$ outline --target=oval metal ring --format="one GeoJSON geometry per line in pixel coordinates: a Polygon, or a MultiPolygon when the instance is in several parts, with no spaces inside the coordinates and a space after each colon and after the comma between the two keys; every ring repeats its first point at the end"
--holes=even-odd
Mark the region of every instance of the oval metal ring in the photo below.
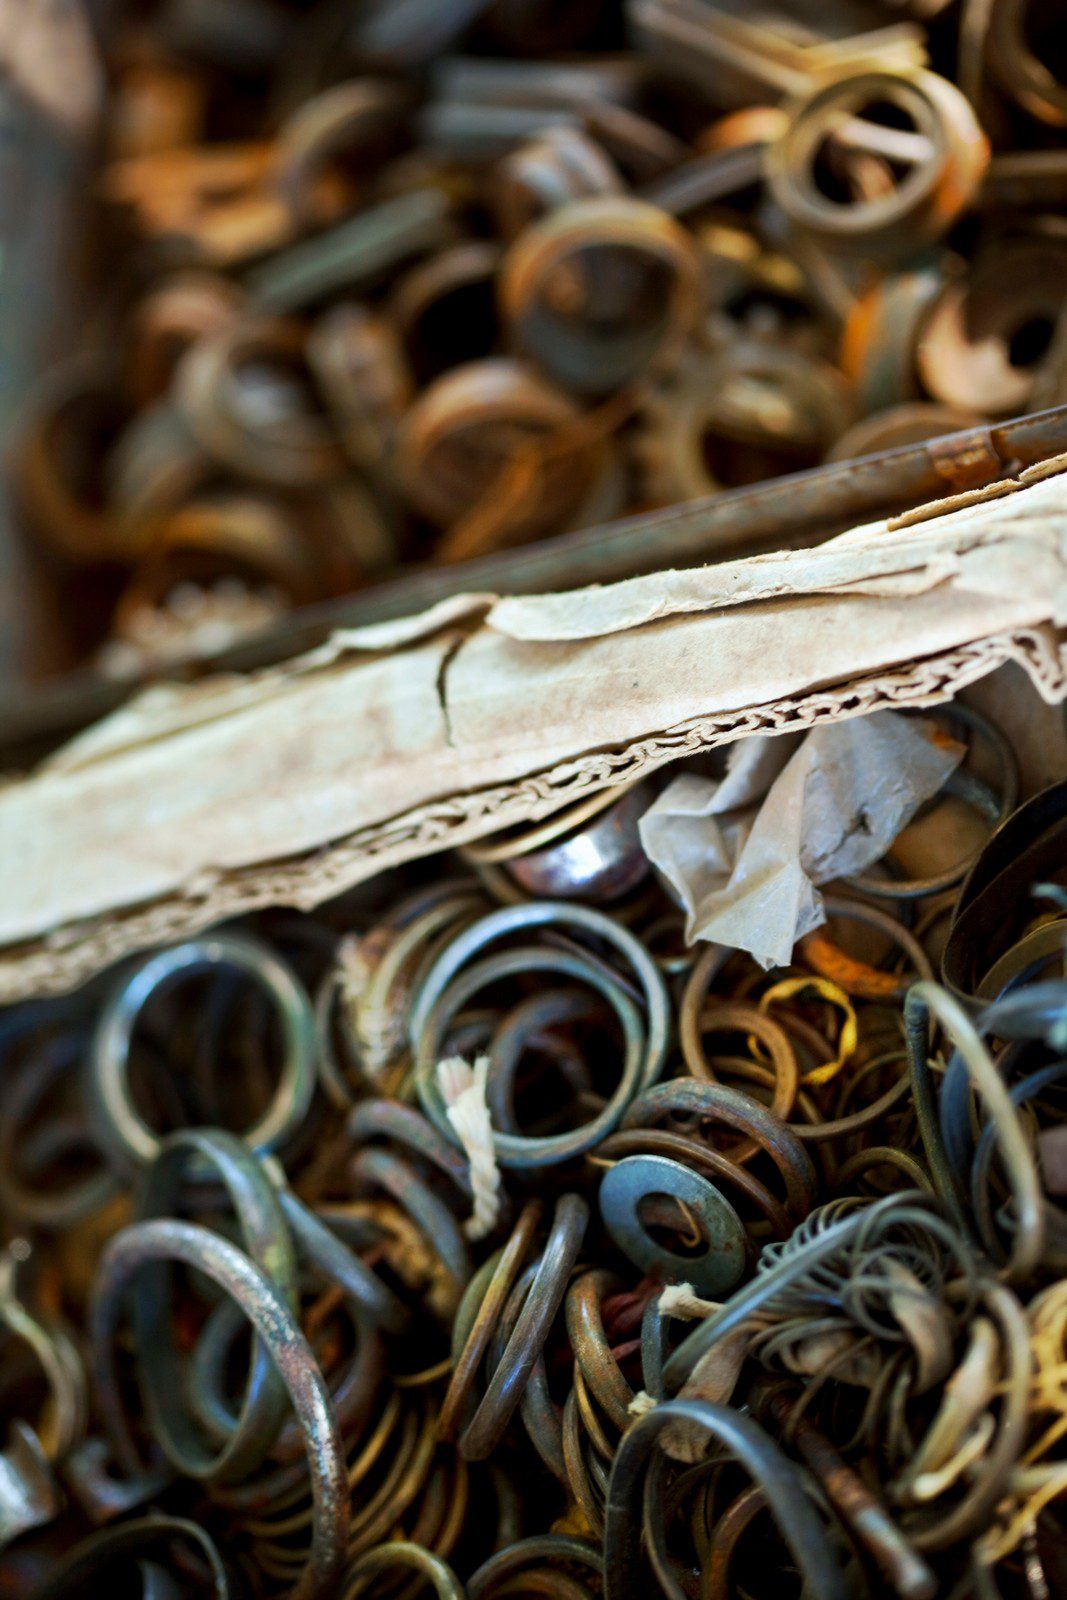
{"type": "Polygon", "coordinates": [[[735,1286],[744,1269],[747,1250],[745,1230],[735,1210],[713,1185],[691,1169],[671,1159],[654,1155],[635,1155],[620,1160],[604,1175],[599,1192],[600,1214],[609,1233],[620,1250],[648,1276],[658,1281],[689,1282],[702,1295],[715,1296],[735,1286]],[[639,1210],[642,1200],[661,1193],[690,1208],[704,1233],[705,1247],[703,1254],[683,1255],[658,1244],[642,1221],[639,1210]]]}
{"type": "Polygon", "coordinates": [[[616,1088],[600,1113],[578,1127],[560,1134],[537,1137],[493,1130],[493,1149],[500,1165],[528,1168],[550,1166],[584,1153],[615,1127],[644,1083],[647,1046],[638,1009],[611,977],[566,951],[528,948],[505,951],[474,964],[454,981],[428,1018],[419,1038],[416,1085],[423,1108],[442,1133],[456,1139],[436,1078],[436,1066],[451,1018],[476,992],[503,977],[538,972],[554,972],[573,977],[599,992],[614,1010],[624,1037],[624,1063],[616,1088]]]}
{"type": "Polygon", "coordinates": [[[656,1082],[662,1069],[671,1032],[670,1003],[663,976],[643,945],[620,922],[592,908],[546,901],[533,901],[492,911],[466,928],[442,953],[428,973],[412,1005],[408,1036],[415,1052],[430,1014],[455,972],[490,941],[519,931],[557,923],[604,940],[631,964],[643,990],[647,1009],[647,1052],[643,1086],[656,1082]]]}
{"type": "Polygon", "coordinates": [[[143,1167],[158,1158],[162,1141],[135,1111],[129,1086],[129,1054],[133,1031],[142,1008],[157,989],[187,975],[220,966],[235,967],[261,983],[276,1004],[284,1038],[284,1060],[275,1095],[261,1118],[242,1135],[245,1143],[259,1152],[272,1152],[302,1125],[314,1095],[316,1028],[311,1003],[291,968],[260,942],[234,934],[219,934],[177,945],[151,956],[123,978],[102,1010],[91,1045],[88,1062],[90,1099],[103,1141],[124,1165],[143,1167]]]}

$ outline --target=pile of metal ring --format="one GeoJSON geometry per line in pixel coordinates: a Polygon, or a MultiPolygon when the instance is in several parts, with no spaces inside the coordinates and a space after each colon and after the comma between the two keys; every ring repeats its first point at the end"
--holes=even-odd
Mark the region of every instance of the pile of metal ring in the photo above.
{"type": "Polygon", "coordinates": [[[741,952],[684,941],[684,918],[642,853],[637,827],[657,779],[575,801],[556,817],[372,881],[312,915],[270,910],[128,961],[76,993],[0,1012],[0,1394],[6,1431],[0,1458],[0,1594],[7,1600],[68,1600],[115,1591],[148,1600],[439,1596],[442,1600],[772,1597],[1008,1600],[1063,1595],[1067,1581],[1067,889],[1067,782],[1019,803],[1011,742],[985,715],[952,707],[930,714],[969,741],[965,765],[916,828],[963,804],[978,831],[975,855],[911,876],[905,836],[865,876],[829,886],[827,924],[800,940],[788,969],[766,972],[741,952]]]}
{"type": "Polygon", "coordinates": [[[900,446],[1067,399],[1066,243],[1060,213],[1067,190],[1067,73],[1057,77],[1056,7],[1037,0],[779,0],[757,11],[737,0],[581,0],[367,0],[285,8],[270,0],[167,0],[119,26],[109,54],[113,87],[97,187],[101,298],[79,354],[51,372],[29,410],[17,476],[29,524],[75,578],[93,568],[103,606],[78,611],[112,628],[102,663],[117,674],[186,653],[211,653],[296,605],[351,590],[413,561],[451,562],[856,454],[900,446]]]}

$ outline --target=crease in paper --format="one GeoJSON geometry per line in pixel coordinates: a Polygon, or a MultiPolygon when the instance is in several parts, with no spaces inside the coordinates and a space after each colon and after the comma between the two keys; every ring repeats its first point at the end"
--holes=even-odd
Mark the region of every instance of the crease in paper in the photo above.
{"type": "Polygon", "coordinates": [[[686,937],[747,951],[765,967],[787,965],[797,940],[827,919],[818,886],[864,869],[884,855],[897,835],[926,800],[940,791],[964,753],[955,741],[932,741],[927,723],[885,710],[865,718],[817,727],[804,737],[753,737],[734,747],[721,781],[685,773],[674,779],[638,824],[643,848],[670,885],[686,913],[686,937]]]}

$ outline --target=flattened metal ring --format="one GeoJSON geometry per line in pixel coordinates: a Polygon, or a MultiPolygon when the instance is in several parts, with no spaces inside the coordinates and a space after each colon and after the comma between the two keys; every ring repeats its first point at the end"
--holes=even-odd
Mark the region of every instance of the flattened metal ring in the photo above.
{"type": "Polygon", "coordinates": [[[710,1182],[685,1165],[657,1155],[639,1155],[623,1158],[608,1170],[601,1183],[598,1202],[605,1226],[618,1247],[647,1276],[663,1282],[689,1282],[703,1295],[716,1296],[734,1287],[744,1270],[747,1248],[745,1229],[733,1208],[710,1182]],[[640,1203],[655,1195],[665,1195],[687,1207],[702,1229],[705,1247],[703,1254],[680,1254],[656,1242],[640,1218],[640,1203]]]}
{"type": "Polygon", "coordinates": [[[154,991],[185,975],[222,966],[234,967],[260,982],[276,1005],[284,1037],[284,1060],[275,1096],[259,1121],[243,1134],[244,1142],[256,1151],[274,1151],[302,1126],[314,1095],[316,1032],[311,1003],[291,968],[267,947],[244,935],[216,934],[168,948],[144,960],[121,980],[100,1014],[88,1058],[89,1091],[103,1142],[125,1166],[142,1167],[157,1159],[162,1140],[150,1130],[133,1106],[128,1079],[130,1046],[137,1017],[154,991]]]}
{"type": "Polygon", "coordinates": [[[551,1231],[534,1273],[521,1310],[483,1396],[460,1441],[461,1452],[468,1461],[486,1459],[499,1442],[522,1399],[524,1388],[565,1292],[569,1276],[582,1244],[589,1216],[587,1203],[577,1194],[564,1194],[557,1203],[551,1231]]]}

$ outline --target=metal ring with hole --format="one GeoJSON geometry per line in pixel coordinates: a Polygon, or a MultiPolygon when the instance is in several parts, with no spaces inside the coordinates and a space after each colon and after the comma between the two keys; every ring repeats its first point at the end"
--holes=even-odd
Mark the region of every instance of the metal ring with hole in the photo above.
{"type": "Polygon", "coordinates": [[[929,311],[916,350],[917,368],[926,391],[942,404],[997,417],[1029,409],[1032,395],[1041,380],[1063,376],[1048,370],[1049,358],[1055,363],[1055,334],[1063,304],[1063,286],[1067,273],[1067,248],[1060,238],[1008,237],[998,240],[976,256],[964,272],[949,279],[929,311]]]}
{"type": "Polygon", "coordinates": [[[650,1154],[665,1156],[687,1166],[750,1203],[775,1237],[786,1238],[794,1225],[788,1211],[761,1180],[755,1177],[747,1168],[716,1149],[686,1134],[658,1128],[632,1128],[617,1131],[601,1142],[596,1151],[596,1160],[615,1161],[631,1155],[650,1154]]]}
{"type": "Polygon", "coordinates": [[[519,348],[564,387],[583,395],[608,394],[674,357],[695,323],[701,299],[698,255],[691,235],[661,209],[630,197],[602,196],[571,202],[528,226],[511,245],[500,270],[500,294],[504,314],[519,348]]]}
{"type": "Polygon", "coordinates": [[[743,1273],[747,1254],[746,1233],[737,1213],[712,1184],[690,1168],[678,1162],[656,1155],[635,1155],[616,1162],[603,1176],[599,1192],[599,1207],[604,1224],[616,1245],[647,1277],[664,1282],[690,1282],[701,1295],[716,1296],[732,1288],[743,1273]],[[689,1208],[703,1229],[705,1247],[703,1254],[683,1255],[657,1243],[640,1218],[640,1202],[661,1193],[689,1208]]]}
{"type": "Polygon", "coordinates": [[[284,1052],[277,1090],[265,1113],[241,1136],[251,1149],[274,1152],[303,1126],[315,1091],[315,1021],[309,999],[291,968],[266,946],[248,936],[222,932],[174,946],[147,957],[123,976],[100,1012],[88,1056],[88,1094],[101,1141],[123,1168],[148,1166],[160,1154],[161,1142],[139,1115],[132,1100],[128,1076],[131,1040],[138,1016],[153,993],[187,975],[222,967],[234,968],[260,983],[274,1003],[283,1032],[284,1052]]]}
{"type": "Polygon", "coordinates": [[[829,246],[891,258],[914,253],[921,244],[938,239],[967,206],[977,190],[989,160],[989,144],[968,101],[952,83],[929,70],[862,70],[815,84],[787,108],[789,120],[780,138],[770,146],[766,159],[769,194],[797,227],[829,246]],[[908,135],[915,147],[908,174],[889,194],[844,204],[827,197],[816,180],[816,166],[821,150],[842,124],[877,102],[886,102],[908,118],[914,132],[908,135]]]}

